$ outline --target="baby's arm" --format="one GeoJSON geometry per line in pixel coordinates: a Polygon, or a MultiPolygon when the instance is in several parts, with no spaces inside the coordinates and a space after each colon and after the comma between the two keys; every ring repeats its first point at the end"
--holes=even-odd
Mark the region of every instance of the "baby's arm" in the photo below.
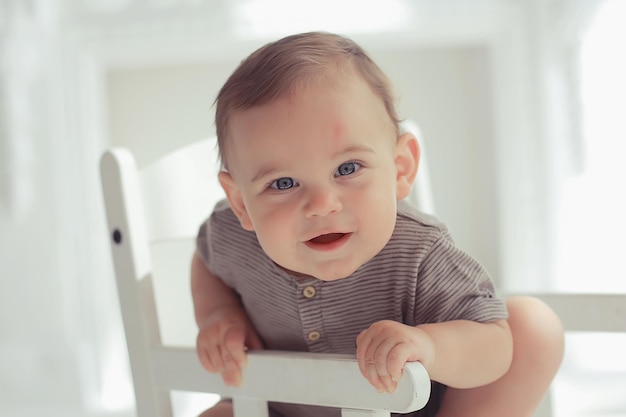
{"type": "Polygon", "coordinates": [[[500,320],[489,323],[481,323],[465,320],[456,320],[446,322],[420,325],[415,327],[392,321],[382,321],[375,323],[357,337],[357,357],[361,373],[380,391],[393,392],[401,375],[404,364],[411,361],[419,361],[424,365],[432,379],[452,387],[461,388],[469,388],[484,385],[494,381],[503,375],[509,368],[513,354],[511,333],[506,320],[500,320]]]}
{"type": "Polygon", "coordinates": [[[246,364],[245,348],[256,349],[262,349],[263,345],[247,316],[236,293],[219,279],[210,273],[197,252],[193,255],[191,270],[191,285],[195,316],[199,329],[197,340],[197,352],[201,363],[207,371],[220,373],[226,385],[241,385],[241,370],[246,364]]]}

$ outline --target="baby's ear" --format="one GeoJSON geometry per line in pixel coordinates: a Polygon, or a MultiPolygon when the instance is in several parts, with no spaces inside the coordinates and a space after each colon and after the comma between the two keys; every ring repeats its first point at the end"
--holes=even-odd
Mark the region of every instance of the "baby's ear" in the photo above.
{"type": "Polygon", "coordinates": [[[397,200],[403,199],[409,195],[416,176],[419,163],[420,151],[418,142],[414,135],[410,133],[403,133],[398,139],[396,143],[395,162],[397,174],[396,184],[397,188],[397,200]]]}
{"type": "Polygon", "coordinates": [[[218,174],[218,179],[225,192],[227,198],[233,211],[240,221],[242,228],[249,231],[253,231],[254,229],[253,225],[247,211],[241,192],[235,183],[232,177],[228,172],[223,171],[218,174]]]}

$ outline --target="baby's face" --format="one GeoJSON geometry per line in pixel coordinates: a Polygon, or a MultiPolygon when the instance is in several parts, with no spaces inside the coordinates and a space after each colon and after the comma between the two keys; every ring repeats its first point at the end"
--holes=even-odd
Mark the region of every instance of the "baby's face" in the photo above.
{"type": "Polygon", "coordinates": [[[397,200],[405,197],[406,191],[397,192],[398,154],[406,155],[406,141],[398,141],[382,102],[358,76],[352,76],[330,86],[309,86],[298,94],[282,98],[265,105],[234,113],[231,119],[228,150],[230,174],[222,173],[220,178],[231,203],[244,228],[255,231],[261,245],[273,261],[287,270],[329,281],[348,276],[379,252],[388,241],[395,227],[397,200]]]}

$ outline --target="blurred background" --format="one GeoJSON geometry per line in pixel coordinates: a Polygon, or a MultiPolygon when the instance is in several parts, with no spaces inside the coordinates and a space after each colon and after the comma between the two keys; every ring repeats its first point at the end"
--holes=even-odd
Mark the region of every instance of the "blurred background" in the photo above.
{"type": "MultiPolygon", "coordinates": [[[[295,32],[323,30],[346,34],[361,44],[388,74],[395,88],[400,116],[416,121],[424,134],[437,215],[448,225],[459,246],[474,255],[491,271],[502,291],[626,292],[626,276],[621,262],[626,254],[626,123],[626,2],[619,0],[166,0],[0,0],[0,416],[134,416],[133,398],[109,249],[98,172],[98,157],[109,146],[126,146],[135,152],[140,166],[175,148],[213,134],[213,104],[217,91],[241,59],[264,43],[295,32]]],[[[554,386],[553,404],[559,417],[626,416],[626,341],[623,335],[577,334],[568,336],[567,356],[554,386]]]]}

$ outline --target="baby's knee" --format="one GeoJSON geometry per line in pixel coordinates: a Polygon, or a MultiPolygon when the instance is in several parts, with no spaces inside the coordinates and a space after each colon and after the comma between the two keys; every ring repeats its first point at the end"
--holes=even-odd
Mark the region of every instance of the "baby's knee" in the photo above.
{"type": "Polygon", "coordinates": [[[549,306],[539,299],[525,296],[517,296],[507,299],[507,307],[510,315],[508,320],[512,335],[516,354],[526,354],[535,356],[535,359],[545,361],[546,365],[560,365],[563,356],[564,346],[564,330],[561,320],[549,306]]]}

